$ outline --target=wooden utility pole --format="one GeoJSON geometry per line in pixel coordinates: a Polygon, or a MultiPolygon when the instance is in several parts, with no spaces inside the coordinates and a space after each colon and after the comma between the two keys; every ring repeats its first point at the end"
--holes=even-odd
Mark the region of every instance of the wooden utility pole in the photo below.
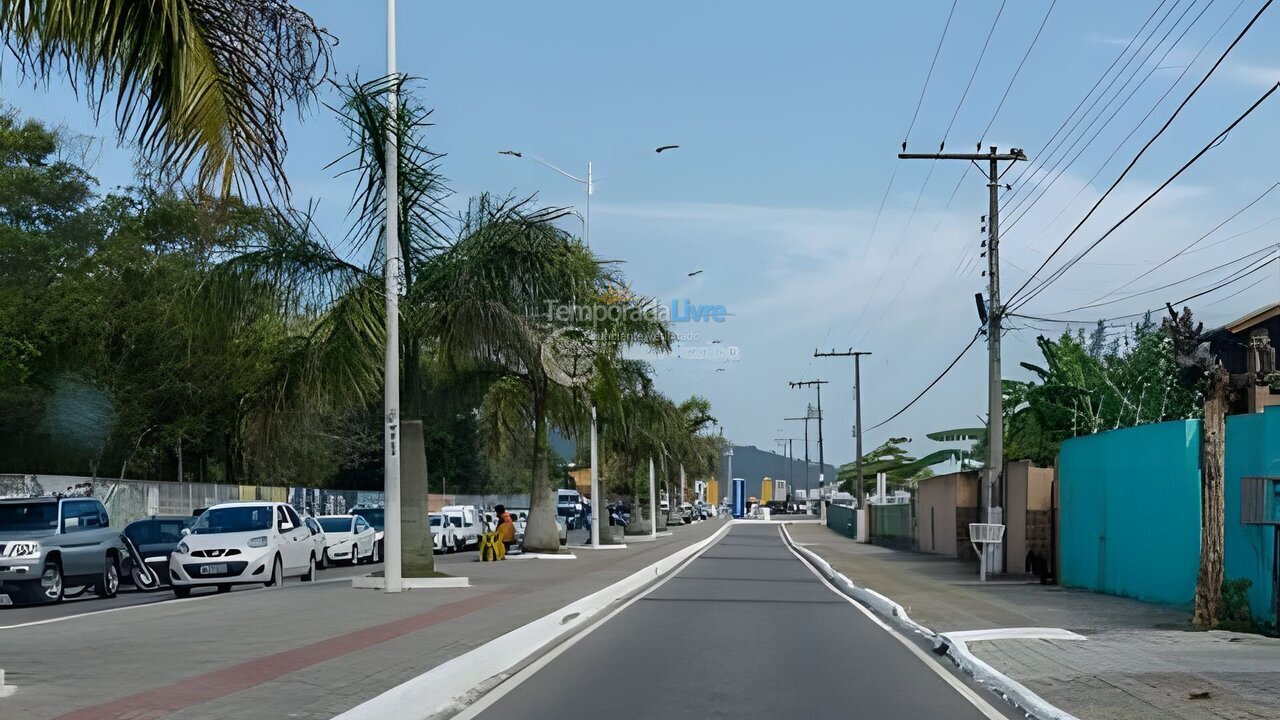
{"type": "Polygon", "coordinates": [[[1201,457],[1202,467],[1202,507],[1200,565],[1197,583],[1193,621],[1196,626],[1206,629],[1216,627],[1221,606],[1224,571],[1224,525],[1225,421],[1229,397],[1229,374],[1219,362],[1212,371],[1204,408],[1201,457]]]}
{"type": "Polygon", "coordinates": [[[988,229],[988,292],[987,333],[989,354],[988,393],[988,454],[985,471],[986,479],[981,485],[980,509],[982,522],[990,522],[993,495],[1001,474],[1003,463],[1003,397],[1001,371],[1001,325],[1004,309],[1000,301],[999,232],[999,218],[1000,162],[1026,161],[1027,157],[1021,149],[1013,148],[1007,153],[998,153],[996,146],[990,146],[988,153],[899,153],[899,159],[960,160],[975,163],[986,161],[989,193],[988,229]]]}
{"type": "Polygon", "coordinates": [[[860,360],[862,356],[870,356],[872,352],[860,351],[853,351],[851,347],[848,351],[838,352],[833,349],[829,352],[820,352],[815,348],[814,357],[853,357],[855,362],[855,377],[854,386],[855,408],[855,423],[854,427],[855,437],[857,491],[860,506],[863,498],[867,497],[864,484],[861,410],[860,393],[861,386],[860,377],[860,360]]]}

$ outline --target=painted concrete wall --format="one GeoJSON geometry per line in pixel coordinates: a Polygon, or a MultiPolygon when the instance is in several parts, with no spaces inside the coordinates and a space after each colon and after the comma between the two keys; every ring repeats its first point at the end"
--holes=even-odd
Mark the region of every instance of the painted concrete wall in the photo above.
{"type": "Polygon", "coordinates": [[[1200,420],[1151,424],[1071,439],[1063,443],[1059,456],[1060,500],[1060,556],[1059,583],[1154,602],[1188,606],[1193,602],[1199,558],[1200,506],[1199,450],[1201,430],[1200,420]]]}
{"type": "MultiPolygon", "coordinates": [[[[958,508],[975,508],[977,503],[977,474],[972,472],[946,474],[924,479],[919,482],[917,525],[918,546],[920,550],[955,557],[964,555],[965,548],[959,547],[958,536],[967,537],[967,523],[962,530],[958,525],[958,508]]],[[[968,523],[968,514],[962,522],[968,523]]]]}
{"type": "Polygon", "coordinates": [[[1241,523],[1242,493],[1242,477],[1280,477],[1280,407],[1269,407],[1262,413],[1232,416],[1227,418],[1225,476],[1225,577],[1230,578],[1249,578],[1253,583],[1249,596],[1251,611],[1255,620],[1277,624],[1275,576],[1277,563],[1275,551],[1277,527],[1272,525],[1245,525],[1241,523]]]}
{"type": "Polygon", "coordinates": [[[1019,574],[1026,572],[1026,558],[1028,550],[1028,537],[1029,513],[1048,511],[1051,507],[1053,469],[1035,467],[1027,460],[1008,463],[1005,472],[1005,502],[1004,506],[1006,530],[1004,540],[1004,549],[1006,560],[1006,573],[1019,574]]]}

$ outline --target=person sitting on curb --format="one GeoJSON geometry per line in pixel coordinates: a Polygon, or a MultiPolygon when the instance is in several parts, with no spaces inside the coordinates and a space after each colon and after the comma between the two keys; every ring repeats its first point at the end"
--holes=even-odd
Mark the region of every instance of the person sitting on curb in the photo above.
{"type": "Polygon", "coordinates": [[[497,526],[498,538],[503,544],[505,549],[509,551],[515,539],[516,528],[512,518],[503,505],[496,505],[494,509],[497,517],[497,526]]]}

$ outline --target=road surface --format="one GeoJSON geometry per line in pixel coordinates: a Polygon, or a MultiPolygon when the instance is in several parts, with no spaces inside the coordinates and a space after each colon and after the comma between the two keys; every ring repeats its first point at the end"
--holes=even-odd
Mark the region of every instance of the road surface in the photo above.
{"type": "Polygon", "coordinates": [[[776,524],[755,526],[740,525],[674,576],[542,665],[535,664],[462,715],[483,720],[526,720],[534,718],[623,720],[737,718],[865,720],[979,720],[983,718],[1022,717],[1010,707],[990,707],[999,698],[974,686],[932,659],[921,658],[902,641],[824,583],[784,545],[776,524]]]}

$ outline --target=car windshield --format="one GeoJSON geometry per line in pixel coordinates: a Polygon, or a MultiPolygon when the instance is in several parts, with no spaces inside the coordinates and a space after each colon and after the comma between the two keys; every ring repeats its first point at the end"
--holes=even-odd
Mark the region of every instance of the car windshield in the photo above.
{"type": "Polygon", "coordinates": [[[463,527],[463,518],[458,516],[453,516],[449,518],[452,525],[459,528],[463,527]]]}
{"type": "Polygon", "coordinates": [[[244,532],[270,529],[275,512],[273,506],[245,506],[243,507],[227,507],[210,509],[200,516],[192,527],[192,532],[196,534],[210,534],[244,532]]]}
{"type": "Polygon", "coordinates": [[[381,532],[384,528],[384,510],[380,509],[358,509],[352,513],[366,518],[364,519],[377,530],[381,532]]]}
{"type": "Polygon", "coordinates": [[[433,527],[438,527],[442,525],[442,518],[439,516],[430,516],[430,525],[433,527]]]}
{"type": "Polygon", "coordinates": [[[350,532],[352,520],[349,518],[319,518],[318,521],[322,529],[327,533],[331,533],[350,532]]]}
{"type": "Polygon", "coordinates": [[[58,510],[56,502],[28,502],[26,503],[0,503],[0,532],[32,531],[43,530],[53,530],[57,529],[58,510]]]}

